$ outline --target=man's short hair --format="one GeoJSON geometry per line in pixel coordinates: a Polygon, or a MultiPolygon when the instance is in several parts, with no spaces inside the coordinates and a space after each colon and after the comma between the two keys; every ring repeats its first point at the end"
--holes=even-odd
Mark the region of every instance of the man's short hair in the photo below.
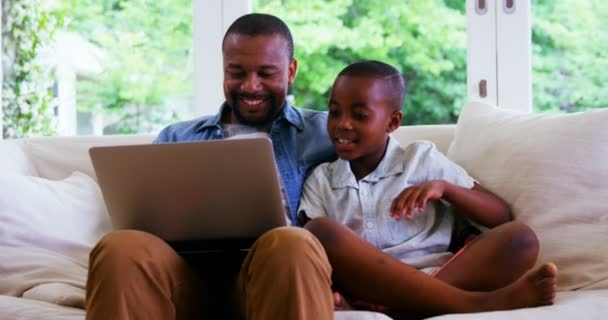
{"type": "Polygon", "coordinates": [[[282,20],[275,16],[267,14],[257,13],[250,13],[252,14],[247,14],[240,17],[233,22],[225,33],[222,43],[222,48],[223,48],[227,37],[232,34],[236,34],[252,36],[265,36],[279,34],[287,41],[287,51],[289,59],[292,60],[294,56],[294,48],[292,35],[287,25],[282,20]]]}
{"type": "Polygon", "coordinates": [[[395,108],[401,111],[406,91],[406,84],[404,78],[398,70],[392,66],[383,62],[374,60],[366,60],[353,63],[344,68],[338,75],[338,77],[344,76],[355,77],[361,77],[377,79],[383,81],[386,88],[385,92],[388,98],[390,98],[395,108]]]}

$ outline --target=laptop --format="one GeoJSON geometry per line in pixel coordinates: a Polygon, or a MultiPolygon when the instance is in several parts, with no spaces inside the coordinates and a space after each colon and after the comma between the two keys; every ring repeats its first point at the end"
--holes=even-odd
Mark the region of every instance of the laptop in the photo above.
{"type": "Polygon", "coordinates": [[[246,249],[263,233],[273,228],[286,225],[286,217],[271,140],[265,137],[252,138],[157,144],[92,147],[89,152],[114,229],[136,229],[154,234],[172,245],[178,252],[216,250],[229,248],[246,249]]]}

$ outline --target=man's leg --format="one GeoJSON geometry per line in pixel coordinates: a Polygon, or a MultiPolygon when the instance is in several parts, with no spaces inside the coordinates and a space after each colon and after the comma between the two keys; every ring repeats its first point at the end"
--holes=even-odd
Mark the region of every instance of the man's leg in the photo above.
{"type": "Polygon", "coordinates": [[[331,288],[331,268],[323,248],[317,239],[309,232],[301,228],[289,227],[284,227],[268,231],[257,240],[251,249],[242,266],[239,276],[237,288],[244,314],[248,320],[267,319],[309,319],[328,320],[333,319],[333,298],[331,288]]]}
{"type": "Polygon", "coordinates": [[[382,252],[339,223],[327,218],[319,218],[308,222],[305,227],[319,239],[325,249],[333,270],[332,277],[335,287],[348,297],[387,307],[390,312],[419,316],[429,316],[442,314],[501,310],[552,304],[555,292],[555,279],[557,272],[555,265],[548,263],[529,271],[508,286],[491,292],[465,291],[417,270],[382,252]]]}
{"type": "Polygon", "coordinates": [[[86,290],[86,318],[90,320],[105,319],[191,319],[200,315],[207,297],[199,278],[187,263],[168,245],[158,237],[141,231],[125,230],[111,233],[102,238],[90,254],[89,272],[86,290]]]}
{"type": "Polygon", "coordinates": [[[461,289],[479,291],[489,291],[504,287],[519,278],[536,263],[539,249],[538,239],[534,233],[527,225],[517,222],[509,222],[494,228],[479,236],[462,250],[435,274],[437,278],[461,289]]]}

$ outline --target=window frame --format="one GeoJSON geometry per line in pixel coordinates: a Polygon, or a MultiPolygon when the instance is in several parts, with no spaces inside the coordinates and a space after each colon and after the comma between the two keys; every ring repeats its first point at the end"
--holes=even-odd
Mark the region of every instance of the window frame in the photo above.
{"type": "Polygon", "coordinates": [[[531,24],[530,19],[530,1],[516,0],[467,0],[466,4],[467,22],[467,95],[469,101],[482,101],[503,108],[527,112],[532,112],[531,24]],[[486,93],[485,98],[480,91],[482,80],[486,80],[486,93]],[[480,3],[484,3],[488,7],[484,10],[480,9],[480,3]],[[507,9],[507,3],[511,3],[512,7],[507,9]]]}
{"type": "MultiPolygon", "coordinates": [[[[481,101],[504,108],[530,112],[532,108],[530,2],[522,0],[466,0],[467,31],[467,96],[469,101],[474,100],[481,101]],[[483,79],[486,84],[486,97],[480,96],[480,83],[483,79]],[[487,7],[482,13],[475,8],[483,1],[487,7]],[[507,3],[512,3],[512,7],[507,9],[507,3]]],[[[219,105],[223,102],[221,41],[228,26],[238,17],[251,11],[251,0],[233,0],[229,1],[215,0],[193,0],[195,63],[195,113],[203,115],[215,114],[219,105]]]]}

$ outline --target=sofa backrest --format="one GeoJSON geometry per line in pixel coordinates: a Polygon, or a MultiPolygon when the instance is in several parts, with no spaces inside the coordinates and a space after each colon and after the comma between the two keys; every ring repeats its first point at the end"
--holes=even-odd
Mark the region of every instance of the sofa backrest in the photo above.
{"type": "Polygon", "coordinates": [[[23,175],[34,176],[55,180],[66,178],[74,171],[79,171],[95,178],[94,171],[88,153],[89,148],[96,146],[152,143],[154,135],[111,135],[109,136],[87,136],[65,137],[47,137],[7,140],[0,141],[0,173],[11,173],[23,175]]]}
{"type": "MultiPolygon", "coordinates": [[[[88,153],[88,149],[94,146],[136,144],[144,144],[153,142],[154,135],[111,135],[107,136],[48,137],[24,139],[4,140],[0,141],[0,174],[10,173],[22,175],[35,176],[53,180],[57,180],[65,178],[75,171],[79,171],[95,178],[94,171],[88,153]]],[[[403,126],[393,133],[403,146],[417,140],[429,140],[434,142],[440,151],[446,153],[454,133],[455,125],[423,125],[419,126],[403,126]]]]}

